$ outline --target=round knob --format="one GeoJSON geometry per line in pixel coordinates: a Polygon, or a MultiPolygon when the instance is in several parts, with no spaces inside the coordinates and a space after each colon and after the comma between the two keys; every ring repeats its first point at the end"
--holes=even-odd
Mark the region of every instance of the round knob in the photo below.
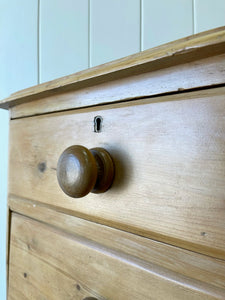
{"type": "Polygon", "coordinates": [[[94,148],[89,150],[82,146],[78,145],[74,145],[66,149],[61,155],[58,161],[57,168],[57,178],[60,186],[65,193],[70,196],[76,198],[82,197],[86,195],[90,192],[97,193],[102,193],[109,189],[112,183],[114,176],[114,165],[112,159],[110,155],[105,149],[101,148],[94,148]]]}

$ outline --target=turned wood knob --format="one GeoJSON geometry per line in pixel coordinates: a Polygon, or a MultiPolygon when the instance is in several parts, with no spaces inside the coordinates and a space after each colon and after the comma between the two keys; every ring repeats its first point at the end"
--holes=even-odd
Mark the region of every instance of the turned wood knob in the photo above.
{"type": "Polygon", "coordinates": [[[102,193],[109,189],[113,181],[114,175],[114,166],[113,161],[109,153],[105,149],[101,148],[94,148],[89,150],[82,146],[78,145],[74,145],[66,149],[61,155],[58,161],[57,168],[57,176],[58,182],[63,191],[68,195],[75,198],[79,198],[85,196],[90,192],[97,193],[102,193]]]}

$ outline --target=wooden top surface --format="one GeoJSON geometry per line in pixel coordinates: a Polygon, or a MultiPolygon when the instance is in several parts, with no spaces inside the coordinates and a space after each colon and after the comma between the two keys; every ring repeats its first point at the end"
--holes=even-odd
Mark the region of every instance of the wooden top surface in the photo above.
{"type": "Polygon", "coordinates": [[[110,80],[121,78],[140,73],[153,71],[186,62],[192,61],[199,58],[209,57],[210,56],[225,53],[225,27],[221,27],[212,30],[194,35],[175,41],[150,49],[95,67],[47,82],[28,88],[12,94],[7,98],[0,101],[0,108],[4,108],[7,109],[18,104],[24,103],[47,96],[54,95],[59,92],[69,91],[91,86],[110,80]]]}

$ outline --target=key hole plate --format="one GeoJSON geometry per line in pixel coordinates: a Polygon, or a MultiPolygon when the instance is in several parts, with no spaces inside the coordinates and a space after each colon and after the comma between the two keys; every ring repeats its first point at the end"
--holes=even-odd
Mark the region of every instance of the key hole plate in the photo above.
{"type": "Polygon", "coordinates": [[[100,116],[96,116],[94,119],[94,132],[99,133],[102,131],[102,126],[103,118],[100,116]]]}

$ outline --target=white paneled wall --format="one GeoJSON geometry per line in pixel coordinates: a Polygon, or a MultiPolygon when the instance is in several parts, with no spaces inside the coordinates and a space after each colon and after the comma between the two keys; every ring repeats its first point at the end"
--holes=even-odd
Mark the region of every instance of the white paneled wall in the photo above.
{"type": "MultiPolygon", "coordinates": [[[[16,91],[38,83],[37,77],[38,69],[38,47],[37,43],[38,19],[38,4],[37,0],[0,0],[0,99],[1,99],[16,91]]],[[[7,199],[7,173],[8,151],[8,111],[0,110],[0,300],[6,300],[6,229],[7,199]]]]}
{"type": "Polygon", "coordinates": [[[89,42],[88,34],[89,26],[89,17],[88,0],[63,0],[59,1],[53,0],[40,0],[40,7],[39,22],[40,28],[39,33],[40,81],[43,82],[88,68],[89,42]]]}
{"type": "Polygon", "coordinates": [[[37,84],[38,61],[37,57],[38,53],[37,36],[38,26],[37,28],[38,10],[38,4],[37,0],[0,0],[0,99],[5,97],[11,93],[29,86],[37,84]]]}
{"type": "Polygon", "coordinates": [[[184,37],[193,34],[193,0],[168,0],[170,1],[162,0],[143,0],[142,11],[142,49],[144,50],[158,45],[164,43],[184,37]]]}
{"type": "Polygon", "coordinates": [[[140,44],[141,37],[140,26],[141,28],[140,0],[95,0],[90,2],[90,65],[94,66],[141,51],[140,44]]]}
{"type": "Polygon", "coordinates": [[[225,0],[116,0],[0,0],[0,99],[14,91],[39,83],[54,79],[63,76],[134,53],[195,33],[212,28],[225,25],[225,0]]]}
{"type": "Polygon", "coordinates": [[[39,0],[40,4],[39,23],[39,52],[40,62],[39,67],[40,83],[50,80],[113,60],[177,39],[208,29],[219,26],[225,25],[225,0],[122,0],[39,0]]]}
{"type": "MultiPolygon", "coordinates": [[[[4,98],[14,91],[63,76],[119,58],[179,38],[216,27],[225,25],[225,0],[114,0],[0,0],[0,98],[4,98]]],[[[8,124],[8,115],[6,111],[0,110],[0,250],[0,299],[4,300],[6,296],[5,260],[6,218],[7,164],[8,124]]]]}
{"type": "Polygon", "coordinates": [[[194,0],[195,8],[194,14],[195,16],[195,33],[208,30],[212,28],[223,26],[225,25],[225,0],[194,0]]]}

